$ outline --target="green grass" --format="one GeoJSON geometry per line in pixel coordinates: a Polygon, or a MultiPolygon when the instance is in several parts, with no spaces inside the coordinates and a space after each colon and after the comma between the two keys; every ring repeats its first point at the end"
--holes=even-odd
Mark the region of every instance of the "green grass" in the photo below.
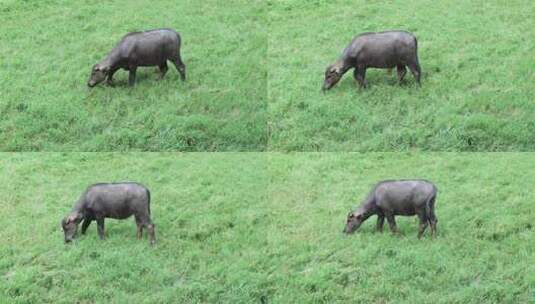
{"type": "Polygon", "coordinates": [[[0,179],[2,200],[0,214],[0,302],[21,303],[212,303],[251,303],[263,295],[263,251],[259,248],[266,248],[267,205],[260,203],[265,199],[266,169],[262,154],[65,154],[0,154],[0,179]],[[99,241],[94,223],[89,228],[86,235],[79,238],[71,245],[64,245],[60,221],[88,185],[96,182],[134,180],[144,183],[151,191],[151,212],[156,228],[157,246],[150,249],[146,234],[143,240],[137,240],[134,218],[121,221],[106,220],[107,241],[99,241]]]}
{"type": "Polygon", "coordinates": [[[164,1],[116,0],[107,2],[52,0],[34,1],[0,0],[0,55],[0,151],[380,151],[530,151],[535,149],[535,61],[534,57],[535,7],[532,1],[415,1],[390,2],[338,0],[224,1],[164,1]],[[417,88],[411,75],[407,75],[406,84],[398,87],[395,73],[389,75],[381,70],[369,70],[366,76],[371,88],[359,90],[350,72],[328,93],[320,94],[325,66],[334,62],[353,36],[364,31],[378,31],[386,29],[403,29],[413,32],[419,38],[419,54],[423,72],[423,88],[417,88]],[[104,57],[126,32],[159,27],[174,27],[183,37],[183,57],[187,67],[188,81],[182,84],[173,66],[163,81],[156,81],[155,68],[141,68],[135,89],[126,87],[127,73],[121,70],[117,75],[118,87],[100,86],[90,91],[85,85],[92,65],[104,57]]]}
{"type": "Polygon", "coordinates": [[[535,255],[534,216],[532,183],[535,178],[535,154],[447,154],[355,154],[327,153],[323,154],[303,154],[275,155],[270,157],[270,195],[271,225],[268,233],[270,246],[263,256],[270,260],[267,278],[272,285],[272,303],[517,303],[535,303],[535,255]],[[396,237],[387,232],[380,234],[375,232],[375,217],[370,218],[357,233],[349,237],[342,234],[346,216],[351,207],[358,205],[376,181],[392,178],[425,178],[434,182],[438,188],[436,207],[438,221],[438,238],[432,241],[427,233],[422,240],[417,240],[418,220],[414,217],[397,217],[397,222],[403,236],[396,237]]]}
{"type": "Polygon", "coordinates": [[[0,198],[0,300],[19,303],[93,303],[405,303],[533,303],[535,299],[535,244],[532,182],[535,178],[535,154],[521,153],[364,154],[354,153],[217,153],[128,153],[0,153],[0,198]],[[156,226],[158,246],[150,249],[147,238],[136,240],[134,220],[106,220],[107,240],[98,240],[95,225],[89,226],[88,234],[65,246],[59,223],[88,184],[96,182],[134,180],[149,186],[152,194],[152,216],[156,226]],[[436,204],[438,238],[417,240],[417,220],[413,217],[397,217],[397,223],[402,233],[400,237],[374,232],[374,217],[366,222],[356,234],[348,237],[341,233],[348,210],[360,202],[375,182],[383,178],[426,178],[435,182],[439,190],[436,204]]]}
{"type": "Polygon", "coordinates": [[[535,68],[535,40],[531,38],[535,35],[535,5],[533,1],[425,1],[415,0],[387,2],[343,0],[325,1],[289,0],[268,2],[268,95],[270,130],[269,149],[273,151],[401,151],[419,150],[444,151],[526,151],[535,149],[535,68]],[[355,35],[361,32],[401,29],[413,32],[419,39],[419,56],[423,71],[422,88],[417,89],[412,75],[407,74],[405,86],[398,86],[395,70],[391,76],[383,70],[371,69],[366,73],[370,88],[366,90],[359,90],[350,70],[338,85],[324,95],[320,91],[326,66],[334,62],[355,35]]]}
{"type": "Polygon", "coordinates": [[[265,31],[265,6],[262,1],[231,0],[227,1],[179,1],[165,0],[148,2],[137,0],[91,1],[43,0],[38,1],[0,0],[0,93],[0,151],[227,151],[265,151],[267,139],[266,66],[267,38],[265,31]],[[113,88],[101,85],[91,90],[86,87],[92,65],[104,58],[126,32],[171,26],[182,35],[182,56],[187,68],[187,82],[181,82],[174,66],[170,64],[168,73],[163,81],[157,81],[156,68],[139,68],[137,82],[134,88],[126,87],[128,73],[120,70],[116,75],[117,87],[113,88]]]}

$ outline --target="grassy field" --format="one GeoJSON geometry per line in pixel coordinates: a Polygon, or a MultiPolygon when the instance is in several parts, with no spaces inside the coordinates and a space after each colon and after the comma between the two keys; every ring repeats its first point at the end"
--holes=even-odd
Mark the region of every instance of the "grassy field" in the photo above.
{"type": "Polygon", "coordinates": [[[534,50],[535,6],[532,1],[416,1],[390,2],[337,0],[329,1],[284,0],[278,1],[159,1],[155,2],[118,0],[104,2],[52,0],[36,1],[0,0],[0,55],[0,151],[385,151],[526,151],[535,149],[535,89],[534,50]],[[335,88],[323,95],[320,90],[326,65],[334,62],[353,36],[361,32],[403,28],[416,34],[419,40],[419,50],[423,73],[423,87],[418,90],[411,75],[407,75],[405,86],[398,86],[395,73],[389,75],[383,70],[369,70],[366,76],[371,88],[359,90],[350,71],[335,88]],[[159,27],[174,27],[183,37],[183,58],[187,66],[188,81],[182,84],[173,66],[163,81],[156,81],[155,68],[141,68],[135,89],[126,87],[127,73],[121,70],[117,75],[118,87],[100,86],[90,91],[85,85],[92,65],[104,57],[126,32],[159,27]]]}
{"type": "Polygon", "coordinates": [[[270,210],[269,247],[264,254],[270,266],[267,277],[272,286],[272,303],[511,303],[535,303],[535,255],[534,216],[532,183],[535,178],[535,154],[353,154],[327,153],[278,155],[270,157],[270,210]],[[365,222],[356,234],[348,237],[342,234],[346,216],[351,207],[358,205],[375,182],[382,179],[411,177],[426,178],[434,182],[439,190],[436,205],[438,221],[438,239],[432,240],[426,235],[421,241],[417,241],[418,222],[416,218],[396,217],[403,236],[395,237],[388,232],[381,234],[375,232],[375,216],[365,222]]]}
{"type": "Polygon", "coordinates": [[[265,6],[263,1],[232,0],[223,2],[214,0],[200,1],[143,1],[139,0],[89,1],[45,0],[36,1],[0,0],[0,93],[0,151],[123,151],[127,150],[160,151],[164,150],[197,151],[253,151],[265,150],[267,140],[266,63],[267,41],[265,30],[265,6]],[[86,85],[92,66],[104,57],[126,32],[171,26],[183,36],[182,57],[187,67],[187,82],[181,82],[174,66],[170,65],[168,73],[163,81],[157,81],[156,68],[142,68],[138,70],[136,88],[126,87],[128,73],[120,70],[115,77],[117,84],[115,88],[100,86],[89,91],[86,85]]]}
{"type": "Polygon", "coordinates": [[[0,241],[0,301],[24,303],[211,303],[250,303],[262,296],[262,282],[265,278],[263,251],[258,248],[266,248],[267,205],[261,203],[265,199],[266,169],[262,154],[53,154],[0,154],[1,181],[0,241]],[[77,239],[73,245],[64,246],[60,220],[69,210],[87,185],[96,182],[133,180],[141,182],[151,189],[152,202],[151,209],[156,228],[157,246],[150,249],[146,235],[142,241],[136,239],[135,219],[106,221],[107,240],[99,241],[94,223],[89,228],[86,236],[77,239]]]}
{"type": "Polygon", "coordinates": [[[535,5],[533,1],[422,1],[418,0],[398,1],[368,1],[338,0],[330,1],[285,0],[268,2],[268,99],[270,140],[269,149],[275,151],[407,151],[416,149],[438,151],[523,151],[535,149],[535,68],[535,40],[531,39],[535,34],[535,5]],[[422,89],[416,88],[413,76],[408,73],[405,86],[398,86],[395,70],[391,76],[383,70],[369,70],[366,76],[371,88],[360,91],[352,75],[352,71],[348,72],[338,85],[324,95],[320,91],[326,66],[334,62],[355,34],[388,29],[401,29],[413,32],[419,39],[419,56],[423,72],[422,89]]]}
{"type": "Polygon", "coordinates": [[[535,154],[353,154],[207,153],[173,154],[40,153],[8,154],[0,154],[0,196],[2,200],[0,212],[0,300],[22,303],[94,303],[464,303],[533,303],[535,299],[535,250],[532,182],[535,178],[535,154]],[[152,217],[156,224],[157,246],[150,249],[147,238],[136,240],[134,220],[106,221],[108,240],[98,240],[95,225],[89,226],[88,234],[65,246],[59,223],[88,184],[96,182],[136,180],[148,186],[152,193],[152,217]],[[348,210],[360,202],[377,179],[420,177],[434,181],[439,190],[436,206],[439,235],[434,241],[427,236],[417,241],[417,219],[397,217],[398,225],[403,235],[399,237],[374,232],[374,217],[365,223],[357,233],[349,237],[341,233],[348,210]]]}

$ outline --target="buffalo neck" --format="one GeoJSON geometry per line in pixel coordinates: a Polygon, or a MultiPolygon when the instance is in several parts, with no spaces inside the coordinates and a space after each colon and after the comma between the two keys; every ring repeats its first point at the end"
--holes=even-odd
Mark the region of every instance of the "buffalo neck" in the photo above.
{"type": "Polygon", "coordinates": [[[335,63],[335,67],[337,67],[340,71],[340,75],[342,75],[346,73],[352,66],[352,65],[348,63],[346,59],[342,57],[343,58],[339,58],[335,63]]]}
{"type": "Polygon", "coordinates": [[[120,60],[120,55],[118,51],[114,48],[101,62],[100,64],[104,67],[114,68],[119,62],[120,60]]]}
{"type": "Polygon", "coordinates": [[[73,207],[71,211],[71,215],[73,213],[77,213],[82,215],[85,216],[84,205],[85,200],[81,199],[79,199],[75,205],[73,207]]]}
{"type": "Polygon", "coordinates": [[[377,213],[377,209],[376,207],[375,200],[372,198],[368,198],[360,205],[359,210],[360,208],[360,213],[362,216],[364,220],[377,213]]]}

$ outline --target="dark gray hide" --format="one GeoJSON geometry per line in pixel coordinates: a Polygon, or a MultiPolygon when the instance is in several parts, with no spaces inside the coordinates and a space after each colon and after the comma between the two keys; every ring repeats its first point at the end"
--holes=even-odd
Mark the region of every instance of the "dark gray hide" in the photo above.
{"type": "Polygon", "coordinates": [[[181,59],[180,52],[181,42],[181,38],[178,33],[171,29],[156,29],[148,31],[130,33],[124,36],[111,52],[101,61],[93,66],[90,78],[87,84],[92,87],[107,79],[107,83],[113,85],[113,76],[116,71],[121,68],[129,71],[129,85],[134,85],[137,67],[142,66],[158,66],[160,71],[160,79],[163,78],[168,69],[167,64],[167,59],[173,63],[180,74],[182,81],[186,79],[185,66],[181,59]]]}
{"type": "Polygon", "coordinates": [[[365,74],[367,68],[385,68],[390,69],[396,67],[400,84],[406,73],[406,65],[411,71],[419,85],[420,83],[421,69],[419,63],[417,51],[417,39],[413,34],[403,31],[387,31],[383,32],[364,33],[355,37],[352,41],[344,50],[340,58],[326,69],[323,90],[327,90],[333,87],[349,69],[354,68],[354,77],[358,82],[361,87],[366,87],[365,74]]]}
{"type": "Polygon", "coordinates": [[[398,232],[395,221],[395,215],[411,216],[416,215],[419,217],[420,223],[418,238],[420,238],[429,224],[431,227],[431,234],[436,236],[436,228],[437,220],[434,210],[434,205],[437,193],[437,189],[431,182],[424,180],[389,180],[380,182],[372,189],[368,196],[356,210],[349,213],[344,231],[346,233],[352,233],[359,228],[362,223],[372,215],[377,215],[378,219],[377,224],[377,230],[382,232],[385,216],[388,221],[391,230],[394,234],[398,232]]]}
{"type": "Polygon", "coordinates": [[[141,239],[143,226],[149,231],[150,244],[154,246],[155,238],[154,225],[150,218],[150,191],[144,186],[137,183],[102,183],[89,186],[79,199],[71,211],[62,221],[62,226],[64,231],[66,243],[71,242],[76,235],[78,224],[83,221],[82,228],[82,234],[84,234],[93,219],[97,222],[97,226],[98,234],[101,239],[105,239],[104,222],[104,218],[125,219],[134,215],[137,226],[137,237],[141,239]]]}

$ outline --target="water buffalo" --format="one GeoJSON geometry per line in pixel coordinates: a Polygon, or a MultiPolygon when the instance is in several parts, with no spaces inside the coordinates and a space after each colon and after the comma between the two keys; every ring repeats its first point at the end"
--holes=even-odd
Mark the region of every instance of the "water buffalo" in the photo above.
{"type": "Polygon", "coordinates": [[[130,86],[134,86],[137,66],[158,66],[160,71],[160,79],[163,78],[168,69],[167,60],[169,60],[173,63],[180,74],[182,81],[186,79],[185,66],[181,59],[180,53],[181,41],[180,35],[172,29],[156,29],[142,32],[133,32],[124,36],[121,40],[103,60],[93,66],[90,78],[87,84],[90,88],[107,79],[108,84],[113,85],[113,76],[116,71],[121,68],[129,71],[129,78],[128,82],[130,86]]]}
{"type": "Polygon", "coordinates": [[[365,74],[367,68],[385,68],[389,69],[397,67],[399,82],[401,83],[406,73],[406,65],[410,69],[419,85],[420,81],[421,69],[419,63],[417,51],[417,39],[413,34],[403,31],[387,31],[385,32],[377,32],[363,33],[355,37],[351,42],[344,50],[340,58],[326,69],[324,82],[322,90],[328,90],[334,86],[349,69],[354,68],[354,77],[361,87],[366,87],[365,74]]]}
{"type": "Polygon", "coordinates": [[[350,234],[357,230],[364,221],[373,215],[377,215],[377,230],[382,232],[385,217],[387,218],[390,228],[393,233],[398,233],[394,215],[400,215],[407,216],[418,215],[420,222],[418,238],[420,238],[429,224],[431,228],[432,237],[436,235],[436,225],[438,221],[435,215],[434,209],[434,205],[437,193],[437,188],[431,182],[424,180],[387,180],[377,183],[367,197],[356,210],[349,213],[344,232],[350,234]]]}
{"type": "Polygon", "coordinates": [[[95,184],[88,187],[78,200],[69,214],[63,219],[61,223],[64,233],[65,242],[68,243],[72,241],[76,235],[78,224],[83,221],[81,231],[83,235],[92,221],[96,219],[98,234],[101,239],[105,239],[104,222],[104,218],[124,219],[134,215],[137,226],[137,237],[141,239],[143,226],[148,230],[151,245],[155,245],[155,227],[150,218],[150,192],[146,187],[138,183],[126,182],[128,183],[105,183],[95,184]]]}

